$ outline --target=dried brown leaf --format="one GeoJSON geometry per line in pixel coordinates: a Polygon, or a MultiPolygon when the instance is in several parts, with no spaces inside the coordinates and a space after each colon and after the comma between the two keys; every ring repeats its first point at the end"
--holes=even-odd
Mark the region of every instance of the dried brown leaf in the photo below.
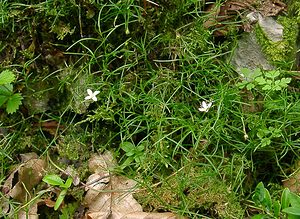
{"type": "MultiPolygon", "coordinates": [[[[44,160],[40,159],[31,159],[21,164],[17,167],[15,171],[13,171],[5,182],[2,190],[4,194],[8,197],[11,197],[21,202],[25,201],[28,194],[32,189],[35,186],[40,182],[44,174],[44,170],[46,166],[46,164],[44,160]]],[[[31,155],[26,156],[30,158],[31,155]]]]}
{"type": "Polygon", "coordinates": [[[169,219],[178,217],[172,213],[151,213],[143,212],[142,207],[134,198],[132,195],[136,188],[136,183],[135,181],[122,176],[117,176],[110,173],[109,170],[116,166],[116,162],[113,158],[112,153],[107,152],[103,155],[93,155],[89,163],[90,170],[94,172],[88,179],[86,185],[86,190],[88,190],[84,200],[84,203],[88,210],[85,215],[85,218],[90,219],[104,219],[111,218],[109,219],[141,218],[154,219],[158,218],[169,219]]]}
{"type": "Polygon", "coordinates": [[[38,210],[37,203],[33,204],[28,210],[29,211],[21,210],[19,211],[18,215],[18,219],[38,219],[39,217],[37,211],[38,210]]]}

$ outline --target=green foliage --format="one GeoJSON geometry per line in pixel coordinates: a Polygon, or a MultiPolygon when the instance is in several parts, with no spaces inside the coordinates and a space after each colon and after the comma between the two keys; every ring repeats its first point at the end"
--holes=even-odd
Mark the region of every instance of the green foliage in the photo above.
{"type": "Polygon", "coordinates": [[[64,199],[66,195],[68,190],[71,186],[73,181],[73,179],[69,177],[66,181],[66,182],[57,175],[53,174],[55,175],[46,175],[43,177],[43,181],[48,184],[52,186],[58,186],[62,189],[59,195],[58,195],[57,199],[55,203],[54,210],[57,210],[60,206],[64,199]]]}
{"type": "Polygon", "coordinates": [[[280,76],[280,72],[276,70],[266,72],[266,73],[261,72],[259,69],[252,71],[248,69],[242,69],[241,71],[245,78],[249,78],[247,79],[251,81],[244,81],[237,84],[237,85],[240,89],[245,88],[248,90],[252,90],[254,88],[260,89],[263,91],[279,91],[287,87],[290,82],[291,82],[291,78],[286,78],[276,79],[280,76]]]}
{"type": "Polygon", "coordinates": [[[61,215],[59,215],[59,219],[69,219],[74,217],[74,213],[75,213],[78,207],[78,204],[74,203],[74,204],[72,203],[70,203],[66,205],[61,209],[61,215]]]}
{"type": "Polygon", "coordinates": [[[127,158],[120,167],[124,168],[128,166],[134,161],[138,167],[144,160],[145,158],[145,148],[143,144],[140,145],[136,147],[136,146],[129,142],[123,142],[120,146],[120,147],[124,152],[125,150],[125,156],[126,154],[127,158]]]}
{"type": "Polygon", "coordinates": [[[258,214],[252,217],[253,218],[257,219],[262,218],[282,218],[283,215],[288,215],[286,216],[290,219],[299,218],[300,214],[300,197],[297,195],[293,193],[287,188],[286,188],[282,191],[281,200],[272,201],[272,200],[271,196],[269,192],[264,186],[262,182],[260,182],[257,186],[252,197],[256,207],[262,207],[263,214],[258,214]]]}
{"type": "Polygon", "coordinates": [[[11,84],[15,79],[15,75],[12,71],[8,70],[5,70],[0,73],[0,107],[6,104],[6,112],[10,114],[14,113],[18,109],[22,102],[23,97],[18,93],[14,93],[13,90],[13,85],[11,84]]]}
{"type": "MultiPolygon", "coordinates": [[[[214,28],[228,29],[230,34],[220,38],[212,36],[213,27],[208,28],[203,25],[219,8],[224,1],[216,1],[212,6],[203,0],[145,1],[148,5],[143,6],[143,1],[127,0],[100,0],[68,1],[56,0],[42,1],[1,1],[0,13],[2,36],[0,47],[2,61],[1,66],[14,69],[18,77],[18,87],[14,83],[17,76],[10,71],[0,74],[0,103],[10,114],[16,110],[22,99],[21,93],[13,93],[20,89],[25,97],[24,110],[11,118],[1,114],[0,137],[5,136],[1,143],[0,157],[3,165],[1,175],[3,179],[14,162],[14,156],[29,150],[35,150],[42,154],[47,152],[64,160],[70,165],[81,165],[77,170],[84,181],[87,174],[87,161],[91,153],[111,150],[119,161],[124,174],[129,175],[140,182],[146,197],[153,196],[147,210],[159,209],[178,212],[192,218],[212,217],[243,218],[243,206],[241,201],[257,181],[272,182],[284,173],[291,161],[299,158],[300,100],[298,79],[291,80],[291,72],[241,69],[246,80],[236,85],[237,78],[224,57],[230,53],[238,36],[229,29],[239,21],[230,24],[226,21],[214,28]],[[97,103],[84,101],[87,89],[99,90],[97,103]],[[213,101],[213,105],[206,114],[198,111],[201,103],[206,100],[213,101]]],[[[255,199],[259,205],[264,205],[262,217],[283,215],[282,209],[293,208],[289,201],[270,201],[270,195],[261,184],[255,199]]],[[[64,181],[58,175],[48,175],[44,181],[61,189],[57,199],[55,209],[59,208],[71,184],[71,180],[64,181]]],[[[61,218],[72,218],[73,207],[66,204],[61,210],[61,218]]],[[[77,200],[81,200],[81,194],[73,197],[77,200]]],[[[280,55],[282,50],[278,50],[273,54],[280,55]]]]}

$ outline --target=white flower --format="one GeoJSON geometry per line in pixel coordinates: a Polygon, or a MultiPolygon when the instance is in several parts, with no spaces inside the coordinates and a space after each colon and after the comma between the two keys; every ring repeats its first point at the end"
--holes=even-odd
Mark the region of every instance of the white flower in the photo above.
{"type": "Polygon", "coordinates": [[[207,102],[203,101],[201,105],[202,106],[197,109],[201,112],[208,112],[211,106],[212,106],[212,102],[205,103],[207,102]]]}
{"type": "Polygon", "coordinates": [[[93,92],[92,90],[88,89],[87,90],[88,96],[85,97],[85,101],[86,100],[92,99],[93,101],[97,101],[97,99],[96,95],[100,93],[100,91],[97,91],[93,92]]]}

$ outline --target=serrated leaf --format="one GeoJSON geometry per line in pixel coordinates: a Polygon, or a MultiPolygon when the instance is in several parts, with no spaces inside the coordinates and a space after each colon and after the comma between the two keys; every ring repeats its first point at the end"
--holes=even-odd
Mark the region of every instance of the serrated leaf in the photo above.
{"type": "Polygon", "coordinates": [[[242,89],[249,83],[247,81],[242,81],[244,82],[240,82],[235,85],[240,89],[242,89]]]}
{"type": "Polygon", "coordinates": [[[241,68],[240,71],[246,78],[249,78],[252,72],[250,69],[246,68],[241,68]]]}
{"type": "Polygon", "coordinates": [[[0,75],[0,85],[8,84],[14,81],[15,79],[15,75],[12,71],[8,70],[5,70],[1,72],[0,75]]]}
{"type": "Polygon", "coordinates": [[[252,83],[248,83],[250,84],[247,84],[246,88],[248,89],[246,90],[250,90],[254,88],[256,86],[252,83]]]}
{"type": "Polygon", "coordinates": [[[137,147],[137,151],[141,151],[140,152],[144,151],[145,146],[142,144],[137,147]]]}
{"type": "Polygon", "coordinates": [[[265,85],[266,84],[266,80],[264,78],[260,76],[261,77],[257,77],[255,80],[255,82],[256,82],[260,85],[265,85]]]}
{"type": "Polygon", "coordinates": [[[57,175],[53,174],[51,175],[47,175],[43,177],[45,178],[41,179],[48,184],[54,186],[62,186],[64,185],[64,181],[57,175]]]}
{"type": "Polygon", "coordinates": [[[280,75],[280,72],[275,70],[276,71],[270,71],[265,74],[266,77],[269,78],[274,79],[280,75]]]}
{"type": "Polygon", "coordinates": [[[9,98],[6,96],[0,96],[0,108],[9,98]]]}
{"type": "Polygon", "coordinates": [[[266,86],[262,87],[262,90],[271,90],[273,88],[269,85],[264,85],[266,86]]]}
{"type": "Polygon", "coordinates": [[[283,78],[279,81],[278,85],[284,88],[287,87],[290,82],[291,82],[291,78],[283,78]]]}
{"type": "Polygon", "coordinates": [[[264,147],[267,146],[271,144],[271,140],[268,138],[264,138],[261,140],[261,144],[263,148],[264,147]]]}
{"type": "Polygon", "coordinates": [[[262,73],[260,69],[258,68],[257,68],[253,71],[252,76],[254,78],[255,78],[262,75],[262,73]]]}
{"type": "Polygon", "coordinates": [[[7,113],[11,114],[12,113],[16,112],[17,108],[18,109],[22,102],[23,96],[22,98],[21,94],[17,93],[15,94],[14,94],[8,99],[6,109],[7,113]]]}
{"type": "Polygon", "coordinates": [[[6,85],[1,85],[0,88],[0,95],[7,96],[11,96],[13,93],[13,86],[10,84],[4,84],[6,85]]]}

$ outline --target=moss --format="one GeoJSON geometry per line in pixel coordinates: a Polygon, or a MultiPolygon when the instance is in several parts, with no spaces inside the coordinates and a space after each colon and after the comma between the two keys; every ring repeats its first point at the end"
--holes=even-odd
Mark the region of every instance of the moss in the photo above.
{"type": "Polygon", "coordinates": [[[278,67],[280,67],[287,70],[292,68],[294,64],[297,49],[296,44],[296,40],[298,33],[298,28],[294,28],[298,26],[298,25],[294,18],[282,17],[280,16],[277,21],[284,27],[283,34],[283,40],[275,42],[273,42],[268,38],[259,25],[256,25],[255,32],[259,43],[262,47],[263,52],[267,56],[268,60],[278,67]]]}
{"type": "Polygon", "coordinates": [[[74,130],[74,132],[70,132],[68,133],[60,139],[58,146],[58,150],[61,157],[64,157],[70,160],[75,161],[81,161],[86,160],[89,158],[89,154],[88,147],[82,140],[80,134],[77,134],[76,131],[81,132],[78,130],[74,130]]]}
{"type": "Polygon", "coordinates": [[[139,203],[143,203],[147,210],[166,210],[167,206],[172,206],[178,208],[183,208],[192,211],[196,210],[201,214],[207,214],[207,212],[211,212],[211,216],[221,218],[242,218],[244,213],[244,212],[235,194],[225,182],[221,180],[216,172],[209,168],[205,167],[193,167],[185,169],[181,172],[169,178],[168,180],[164,181],[160,187],[156,187],[150,192],[139,193],[135,195],[139,202],[139,203]]]}

